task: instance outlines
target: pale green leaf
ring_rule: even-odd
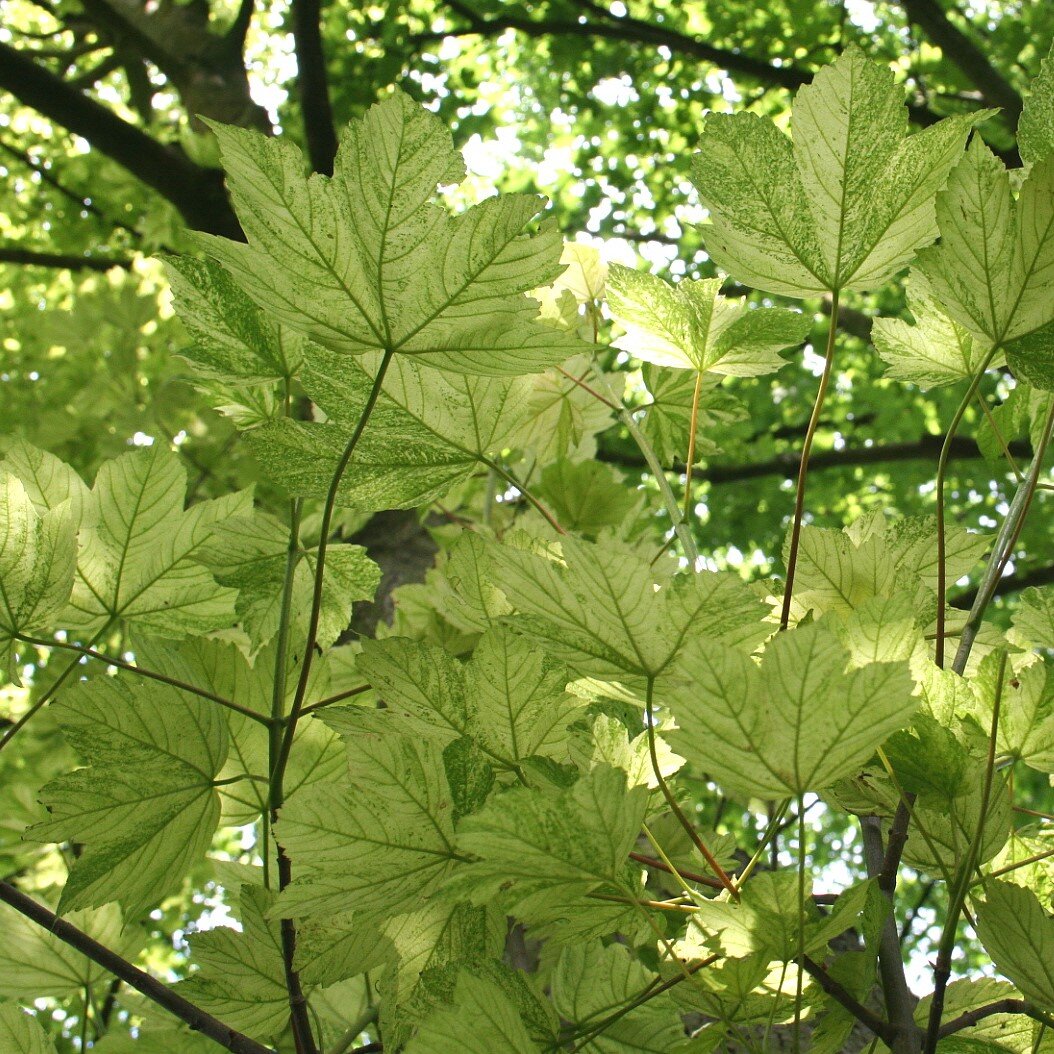
[[[448,742],[463,736],[473,736],[485,753],[502,767],[515,768],[530,756],[545,755],[558,758],[567,756],[567,726],[575,717],[581,703],[564,692],[569,676],[563,668],[505,628],[495,627],[486,632],[477,646],[470,662],[464,665],[435,646],[400,638],[364,642],[358,669],[376,689],[389,710],[403,718],[416,732]]]
[[[1050,918],[1033,892],[1008,882],[988,880],[985,884],[985,903],[977,908],[978,935],[998,970],[1013,982],[1025,998],[1048,1010],[1054,1009],[1054,919]]]
[[[595,461],[572,462],[566,459],[561,459],[550,464],[543,470],[537,494],[565,530],[595,538],[604,528],[617,528],[627,520],[639,500],[639,495],[627,486],[611,466]]]
[[[995,699],[999,698],[999,715],[996,746],[1000,755],[1011,757],[1038,771],[1054,774],[1054,679],[1046,662],[1038,660],[1028,665],[1015,661],[1000,674],[999,654],[993,654],[985,657],[971,686],[978,705],[974,711],[982,728],[991,728]]]
[[[858,917],[864,909],[869,886],[867,882],[856,885],[839,897],[834,909],[828,914],[821,915],[812,900],[811,883],[807,878],[805,898],[798,896],[798,876],[791,871],[758,873],[745,888],[738,903],[721,897],[707,900],[697,905],[697,911],[692,915],[687,940],[692,940],[692,928],[701,931],[703,941],[710,941],[715,935],[722,953],[732,958],[743,958],[757,953],[775,961],[792,962],[800,953],[800,939],[804,939],[805,954],[821,959],[826,958],[827,943],[859,923]]]
[[[478,467],[476,457],[435,438],[406,414],[391,407],[376,409],[351,462],[342,476],[337,498],[338,506],[370,511],[424,506],[467,479]],[[334,424],[302,423],[285,419],[257,428],[247,434],[248,445],[269,480],[290,495],[325,499],[353,428]]]
[[[552,281],[560,272],[561,237],[551,224],[532,237],[523,233],[544,203],[530,194],[492,197],[456,217],[434,201],[437,184],[455,183],[465,171],[443,122],[398,90],[346,127],[336,158],[333,178],[305,175],[304,159],[290,141],[214,124],[235,208],[249,244],[198,235],[199,241],[271,316],[336,352],[356,354],[386,350],[424,358],[429,364],[459,372],[498,375],[537,371],[582,349],[578,338],[536,321],[538,304],[523,294]]]
[[[496,983],[476,977],[466,970],[459,975],[452,1004],[429,1017],[406,1049],[407,1054],[495,1054],[498,1050],[504,1054],[536,1054],[541,1049],[534,1044],[515,1006]]]
[[[275,899],[274,894],[260,887],[245,886],[241,889],[239,918],[241,930],[219,927],[191,936],[191,953],[200,970],[178,986],[177,991],[196,1005],[238,1030],[260,1038],[273,1039],[280,1035],[288,1024],[290,1012],[279,921],[268,922],[266,917]]]
[[[15,1003],[0,1004],[0,1049],[7,1054],[55,1054],[55,1045],[34,1018]]]
[[[220,584],[237,589],[236,611],[240,625],[249,638],[253,654],[274,637],[279,628],[290,529],[266,514],[257,512],[253,516],[237,517],[216,526],[198,555]],[[329,647],[350,623],[352,603],[372,599],[380,580],[380,571],[360,545],[332,544],[328,547],[324,577],[323,605],[317,638],[322,647]],[[294,573],[291,618],[291,625],[305,630],[312,601],[316,568],[316,549],[302,553]]]
[[[851,46],[796,95],[792,113],[793,142],[768,119],[746,112],[708,116],[699,153],[693,158],[693,180],[712,219],[706,234],[707,250],[718,265],[746,284],[774,293],[803,297],[834,290],[877,288],[908,263],[918,249],[936,237],[933,197],[943,184],[977,116],[950,118],[908,137],[903,90],[895,85],[891,69],[869,61],[858,47]]]
[[[1044,648],[1054,648],[1054,588],[1049,587],[1032,587],[1023,591],[1020,595],[1018,605],[1013,615],[1013,641],[1023,646],[1036,646]]]
[[[71,467],[50,453],[39,449],[20,439],[15,439],[7,446],[4,457],[0,464],[0,469],[18,477],[38,512],[42,513],[67,503],[74,522],[78,528],[83,525],[87,512],[89,490],[80,477]]]
[[[981,812],[983,790],[986,779],[983,765],[975,761],[962,781],[968,790],[951,798],[945,793],[928,792],[920,795],[916,801],[914,811],[915,822],[912,826],[904,852],[904,860],[908,865],[938,878],[960,866],[966,857],[969,846],[975,841]],[[980,845],[978,849],[977,863],[985,863],[995,857],[1007,842],[1012,826],[1011,797],[1006,779],[997,773],[993,781]]]
[[[705,572],[677,577],[659,590],[649,560],[613,545],[599,546],[564,538],[561,543],[565,563],[506,545],[492,550],[493,579],[522,614],[515,625],[548,648],[551,654],[583,675],[617,680],[622,677],[659,677],[688,638],[699,636],[733,645],[755,644],[771,632],[761,621],[763,605],[737,575]]]
[[[405,427],[417,430],[431,442],[445,443],[478,459],[501,452],[524,416],[532,379],[524,377],[502,378],[448,375],[423,367],[411,359],[396,359],[388,369],[378,407],[402,411],[390,419],[394,422],[409,418]],[[380,361],[375,355],[348,357],[317,346],[309,346],[303,384],[315,402],[334,422],[355,425],[366,402]],[[385,423],[371,418],[371,431]]]
[[[323,783],[306,787],[290,797],[281,811],[276,835],[293,860],[295,879],[280,901],[281,909],[301,916],[345,911],[352,903],[363,920],[391,915],[393,903],[406,903],[408,909],[437,888],[460,856],[454,844],[453,812],[454,798],[446,774],[440,746],[432,740],[400,735],[390,722],[374,725],[366,723],[358,734],[344,733],[349,741],[349,772],[340,784]]]
[[[457,842],[459,849],[479,857],[474,863],[460,869],[449,884],[452,891],[483,904],[497,898],[516,916],[546,932],[546,927],[566,927],[578,936],[607,933],[619,928],[628,911],[623,905],[588,900],[592,892],[627,896],[627,861],[643,822],[648,796],[644,787],[627,788],[624,772],[602,765],[581,776],[574,786],[563,792],[518,787],[490,800],[482,810],[459,824]]]
[[[1033,81],[1025,100],[1017,131],[1018,146],[1023,161],[1027,164],[1038,163],[1054,152],[1054,46],[1040,64],[1040,72]]]
[[[801,343],[812,323],[806,315],[779,308],[747,309],[745,298],[731,299],[720,295],[721,279],[683,280],[674,286],[654,275],[612,264],[608,284],[608,305],[625,332],[614,344],[636,358],[661,366],[739,376],[756,376],[776,371],[785,363],[778,352]]]
[[[72,599],[64,617],[65,623],[88,635],[119,619],[173,638],[206,632],[233,623],[235,591],[219,586],[197,557],[218,522],[249,511],[252,496],[242,491],[183,509],[187,475],[176,457],[159,443],[102,464],[88,503],[89,527],[81,532],[81,550]]]
[[[136,641],[136,656],[146,667],[215,694],[263,716],[271,715],[277,649],[274,644],[259,651],[252,665],[235,645],[198,638],[174,645],[169,641],[141,638]],[[223,780],[238,780],[220,788],[223,824],[237,825],[254,823],[266,809],[269,740],[267,727],[241,713],[227,711],[226,718],[229,734],[228,758],[217,776]],[[337,735],[317,720],[299,721],[283,784],[287,795],[308,784],[337,778],[345,766],[344,751]],[[321,658],[313,664],[305,698],[306,706],[319,701],[330,693],[329,662]],[[285,712],[289,711],[301,667],[291,654],[287,661]]]
[[[945,314],[935,299],[924,276],[914,271],[906,285],[907,305],[916,321],[912,325],[900,319],[877,318],[872,326],[872,339],[877,352],[889,365],[886,376],[913,383],[924,389],[950,384],[973,378],[991,347],[991,342],[973,335],[968,329]],[[991,364],[997,367],[1003,363],[998,355]]]
[[[767,645],[759,668],[744,652],[701,638],[690,639],[676,665],[684,684],[672,682],[666,698],[680,727],[668,733],[673,748],[690,760],[697,758],[714,778],[736,792],[771,800],[820,790],[861,768],[887,736],[908,723],[917,703],[906,663],[878,663],[845,673],[849,655],[835,635],[823,625],[814,624],[780,634]]]
[[[592,386],[595,380],[593,366],[587,356],[574,356],[564,365],[570,377],[557,370],[550,370],[530,378],[530,386],[525,405],[526,416],[508,439],[509,446],[523,449],[544,463],[562,457],[578,460],[592,457],[596,449],[595,436],[612,425],[613,411],[574,380],[579,379]]]
[[[222,712],[216,704],[163,684],[101,676],[70,688],[51,706],[69,744],[90,764],[50,783],[41,793],[51,818],[30,829],[27,836],[40,841],[74,841],[84,845],[63,890],[60,908],[64,911],[116,901],[135,919],[178,888],[185,872],[204,856],[219,819],[219,799],[212,785],[227,756],[228,736]]]

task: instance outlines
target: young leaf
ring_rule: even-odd
[[[1011,980],[1026,998],[1046,1010],[1054,1009],[1054,920],[1049,917],[1034,893],[1020,886],[1004,881],[989,880],[985,884],[985,903],[977,908],[978,935],[998,970]]]
[[[719,294],[722,279],[684,280],[672,286],[657,276],[612,264],[608,284],[608,307],[627,332],[614,344],[635,357],[661,366],[746,377],[776,372],[784,363],[778,352],[802,343],[812,323],[806,315],[781,308],[747,308],[745,298],[729,299]]]
[[[886,376],[913,383],[925,389],[954,383],[973,378],[991,347],[991,342],[972,335],[970,331],[942,311],[922,273],[912,272],[906,286],[907,305],[917,321],[913,325],[899,319],[877,318],[872,326],[872,340],[878,353],[889,365]],[[991,364],[997,367],[1003,364],[998,355]]]
[[[891,69],[868,60],[854,44],[797,94],[792,111],[793,142],[768,119],[746,112],[708,115],[698,154],[693,159],[692,179],[711,215],[711,226],[705,229],[707,250],[717,264],[742,282],[772,293],[801,297],[842,289],[868,290],[879,286],[909,262],[919,248],[936,237],[933,200],[959,155],[969,130],[982,115],[949,118],[908,137],[903,88],[896,87]]]
[[[454,844],[453,799],[440,748],[434,741],[399,734],[389,721],[373,725],[364,721],[361,731],[349,738],[349,776],[340,783],[311,784],[290,797],[281,812],[275,835],[294,861],[296,878],[279,900],[279,910],[299,916],[344,911],[352,903],[361,921],[385,917],[396,903],[409,909],[434,890],[461,857]]]
[[[744,404],[723,385],[718,374],[703,375],[697,405],[695,399],[695,374],[648,365],[641,372],[652,401],[645,406],[645,414],[641,427],[661,464],[668,465],[685,456],[688,445],[693,406],[696,418],[696,434],[695,449],[698,457],[706,457],[721,451],[721,427],[747,418],[748,413]]]
[[[658,590],[649,561],[613,545],[598,546],[566,538],[561,542],[564,563],[506,545],[492,550],[493,580],[523,613],[516,626],[548,648],[551,654],[583,675],[615,680],[625,676],[657,677],[665,670],[690,635],[734,645],[758,643],[772,630],[760,622],[764,607],[738,576],[706,572],[678,578]]]
[[[407,1054],[493,1054],[497,1051],[509,1054],[538,1054],[540,1048],[533,1043],[521,1018],[512,1002],[497,984],[477,977],[466,970],[459,975],[452,1004],[429,1017],[406,1049]]]
[[[583,348],[577,337],[536,321],[538,304],[523,294],[552,281],[560,272],[561,237],[550,224],[533,237],[522,234],[543,203],[532,195],[494,196],[455,218],[433,201],[437,185],[458,182],[465,170],[440,119],[397,90],[348,127],[342,138],[332,179],[317,175],[305,178],[303,158],[290,141],[214,124],[233,200],[248,245],[198,234],[199,243],[232,273],[244,290],[273,317],[336,352],[358,354],[381,350],[419,357],[431,365],[458,372],[489,375],[514,375],[537,371]]]
[[[0,1003],[0,1049],[7,1054],[55,1054],[55,1046],[32,1015],[22,1010],[17,1003]]]
[[[685,681],[671,683],[668,698],[679,727],[668,734],[673,747],[687,757],[704,759],[708,773],[739,794],[773,800],[820,790],[861,768],[887,736],[908,723],[917,703],[906,663],[878,663],[845,673],[849,653],[826,626],[814,624],[780,634],[767,645],[759,668],[744,652],[698,638],[688,641],[675,668]]]
[[[73,686],[53,706],[67,742],[91,765],[58,778],[43,789],[42,796],[51,818],[31,828],[27,836],[40,841],[76,841],[84,845],[64,887],[59,910],[66,911],[118,901],[131,919],[139,917],[178,887],[186,871],[205,854],[219,819],[219,798],[212,785],[227,756],[227,727],[217,705],[166,685],[104,676]]]
[[[104,463],[99,472],[87,506],[90,525],[82,533],[82,545],[72,598],[63,622],[88,636],[119,618],[172,638],[206,632],[233,623],[235,591],[219,586],[198,558],[205,542],[220,521],[249,511],[250,495],[242,491],[183,509],[187,475],[175,455],[157,444]]]

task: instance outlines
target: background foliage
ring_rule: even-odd
[[[170,510],[212,502],[216,519],[235,514],[238,494],[253,485],[258,507],[282,522],[288,509],[273,465],[236,440],[235,426],[264,424],[277,415],[282,393],[245,389],[235,398],[179,358],[196,337],[176,320],[159,255],[196,250],[187,229],[239,237],[207,119],[259,130],[302,145],[315,171],[330,172],[339,129],[397,86],[437,114],[467,158],[468,177],[446,197],[458,207],[496,190],[545,193],[557,232],[603,243],[606,259],[671,277],[715,275],[696,226],[705,214],[689,176],[704,114],[747,109],[787,124],[792,93],[853,42],[898,71],[917,127],[986,107],[1000,108],[978,133],[1012,167],[1020,163],[1014,136],[1023,96],[1054,36],[1054,12],[1048,4],[985,4],[956,9],[925,0],[896,3],[546,3],[234,4],[10,0],[0,40],[0,162],[5,172],[0,228],[1,409],[13,458],[21,438],[60,457],[90,481],[107,459],[130,450],[173,452],[165,489]],[[901,381],[874,352],[868,315],[903,320],[911,308],[898,281],[841,296],[837,373],[820,422],[809,487],[808,522],[825,528],[857,523],[879,509],[906,516],[933,513],[935,456],[962,391]],[[793,501],[793,479],[827,336],[830,299],[805,300],[809,343],[774,375],[707,379],[692,487],[693,532],[708,565],[758,582],[778,570]],[[340,541],[362,546],[383,572],[379,598],[348,563],[345,609],[326,612],[331,641],[403,634],[465,655],[477,632],[444,596],[443,564],[465,520],[503,531],[539,515],[494,467],[476,460],[442,500],[377,514],[341,512]],[[514,467],[561,523],[589,539],[606,530],[655,553],[670,540],[670,518],[625,423],[558,375],[531,392],[536,415],[530,455]],[[267,905],[236,897],[238,868],[259,856],[250,825],[262,802],[242,787],[223,794],[225,823],[210,858],[160,905],[131,897],[140,927],[121,932],[112,907],[95,912],[93,930],[162,976],[185,976],[190,934],[232,914],[248,929]],[[65,955],[31,981],[42,1021],[60,1050],[150,1048],[151,1012],[108,979],[11,922],[16,958],[0,967],[0,995],[25,998],[28,962]],[[42,819],[39,790],[91,750],[61,737],[48,707],[0,757],[3,874],[49,897],[79,852],[78,840],[57,827],[50,835],[68,847],[22,841],[24,828]],[[1015,488],[990,420],[975,402],[953,447],[947,486],[948,521],[991,533]],[[692,386],[614,346],[603,355],[606,370],[627,376],[629,401],[657,400],[646,424],[680,501]],[[992,617],[1005,626],[1022,588],[1054,582],[1052,530],[1042,491],[1015,547]],[[1036,432],[1010,373],[989,373],[980,392],[1016,460],[1028,463]],[[3,695],[7,720],[16,722],[49,690],[68,657],[44,642],[23,657]],[[942,892],[931,879],[908,874],[904,951],[913,971],[923,972]],[[851,825],[818,803],[811,809],[817,871],[834,882],[857,852]],[[732,840],[764,828],[766,816],[701,791],[699,822]],[[111,657],[129,654],[136,642],[85,612],[83,638]],[[234,939],[220,931],[191,937],[195,962],[237,960]],[[1054,811],[1046,778],[1025,772],[1019,790],[1039,814]],[[281,578],[282,533],[253,539],[270,560],[259,595]],[[184,772],[169,774],[179,812],[209,806]],[[305,536],[317,543],[321,501],[304,508]],[[965,580],[953,589],[953,604],[969,607],[972,586]],[[246,616],[265,628],[269,617],[264,600]],[[459,992],[458,1001],[487,1003],[484,990]],[[147,1025],[133,1041],[129,1023],[145,1012]],[[792,858],[795,833],[784,831],[784,863]],[[233,537],[213,566],[248,542]],[[323,392],[305,392],[330,412]]]

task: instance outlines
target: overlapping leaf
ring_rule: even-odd
[[[497,898],[514,915],[537,926],[540,933],[552,930],[578,937],[606,934],[633,920],[633,914],[622,904],[588,900],[591,892],[628,896],[627,859],[644,819],[649,794],[643,786],[627,787],[623,771],[600,764],[564,792],[516,788],[490,800],[480,812],[462,821],[458,829],[457,848],[479,858],[471,865],[461,868],[449,884],[451,890],[480,904]]]
[[[567,947],[561,952],[552,981],[552,999],[562,1018],[578,1026],[578,1031],[586,1037],[595,1028],[649,990],[657,978],[622,945],[592,942]],[[579,1048],[588,1054],[663,1054],[681,1049],[688,1043],[679,1014],[668,998],[660,996],[617,1018],[595,1038]]]
[[[559,275],[562,239],[550,224],[531,237],[523,233],[544,203],[530,194],[493,197],[455,217],[433,201],[438,184],[457,183],[465,169],[441,120],[397,91],[348,126],[340,143],[333,177],[305,176],[303,158],[290,142],[231,127],[215,126],[234,204],[249,244],[199,235],[202,245],[272,317],[336,352],[356,354],[387,350],[422,358],[432,365],[464,373],[497,375],[535,372],[582,349],[577,337],[536,321],[538,304],[523,294]]]
[[[517,626],[549,649],[550,653],[584,675],[611,679],[660,676],[689,636],[732,645],[757,643],[771,632],[761,621],[765,608],[738,576],[706,572],[678,578],[658,589],[649,561],[612,545],[598,546],[566,538],[561,542],[563,561],[507,545],[491,550],[492,577],[521,612]]]
[[[11,665],[17,636],[47,629],[50,623],[67,604],[72,590],[77,557],[76,533],[77,525],[69,501],[39,513],[21,481],[14,476],[0,472],[0,654],[6,667]]]
[[[172,638],[206,632],[233,622],[235,591],[219,586],[198,559],[203,546],[219,522],[249,512],[252,496],[243,491],[183,509],[187,475],[175,455],[158,444],[103,463],[86,506],[89,525],[81,533],[81,549],[72,599],[62,621],[88,636],[119,619]]]
[[[238,517],[217,525],[199,553],[199,560],[208,567],[220,584],[237,589],[236,612],[241,627],[248,636],[253,654],[276,635],[279,627],[289,536],[289,528],[262,512],[252,516]],[[349,624],[353,602],[372,599],[380,579],[380,569],[369,559],[361,545],[333,544],[327,548],[320,626],[317,638],[322,647],[328,647]],[[316,558],[313,548],[302,555],[294,572],[292,625],[306,624],[313,592]]]
[[[568,728],[582,704],[564,691],[570,676],[565,669],[504,627],[496,627],[484,634],[465,666],[436,646],[399,638],[365,642],[358,669],[376,689],[388,708],[405,719],[413,731],[448,742],[464,736],[472,736],[486,753],[500,765],[514,769],[530,757],[540,755],[563,759],[568,755]]]
[[[530,379],[446,375],[421,367],[411,360],[395,359],[386,376],[385,385],[366,432],[342,480],[342,500],[363,509],[419,505],[459,483],[507,445],[527,413]],[[303,377],[304,387],[333,423],[328,424],[275,421],[249,434],[250,445],[272,479],[292,493],[324,497],[336,462],[369,397],[373,375],[379,364],[375,355],[349,357],[311,344]]]
[[[227,756],[227,728],[218,705],[166,685],[137,683],[128,678],[100,677],[68,689],[54,707],[65,737],[90,766],[55,779],[41,793],[51,818],[31,829],[28,836],[43,841],[75,841],[85,846],[67,880],[59,907],[64,911],[119,901],[129,917],[136,918],[178,887],[186,871],[204,855],[219,821],[220,805],[213,783]]]
[[[34,1017],[24,1011],[15,1003],[0,1004],[0,1048],[8,1054],[55,1054],[55,1047],[53,1042],[44,1032]]]
[[[406,1049],[408,1054],[492,1054],[499,1050],[508,1054],[538,1054],[540,1048],[534,1044],[515,1006],[498,985],[464,970],[459,977],[452,1004],[429,1017]]]
[[[214,261],[172,256],[165,259],[179,317],[195,341],[194,346],[182,352],[201,377],[246,384],[291,378],[301,363],[304,340],[297,334],[271,323],[222,268]]]
[[[906,663],[877,663],[846,673],[849,654],[834,634],[824,626],[814,624],[781,634],[767,645],[759,668],[743,651],[698,639],[690,640],[677,660],[677,671],[686,678],[683,687],[671,681],[667,699],[680,726],[668,735],[675,750],[704,766],[713,777],[733,791],[769,800],[795,796],[826,787],[862,767],[886,737],[908,723],[917,703]]]
[[[282,910],[298,915],[338,913],[353,905],[361,920],[391,914],[393,903],[405,903],[408,909],[437,888],[457,860],[463,858],[454,845],[455,791],[451,788],[440,746],[433,740],[400,735],[390,721],[373,725],[365,722],[357,735],[347,731],[350,742],[348,780],[305,787],[289,798],[281,812],[276,834],[294,862],[296,878],[280,900]]]
[[[5,905],[0,907],[0,923],[4,937],[0,947],[0,997],[21,998],[30,992],[37,998],[63,999],[82,996],[86,989],[97,990],[110,981],[110,975],[100,966],[31,920]],[[127,958],[134,959],[143,943],[144,933],[136,926],[125,926],[121,911],[115,903],[100,908],[71,912],[67,920],[100,943]]]
[[[746,112],[708,116],[699,153],[694,157],[692,179],[711,215],[711,226],[705,229],[707,250],[718,265],[743,282],[768,292],[803,297],[834,290],[876,288],[908,263],[919,248],[937,236],[933,199],[956,161],[976,116],[949,118],[909,137],[903,90],[895,86],[892,71],[867,59],[859,48],[851,46],[797,95],[792,108],[792,142],[771,120]]]
[[[936,387],[972,378],[980,367],[991,347],[991,342],[972,335],[970,331],[943,312],[922,275],[916,271],[908,281],[906,291],[907,305],[917,321],[913,325],[900,319],[880,318],[875,320],[872,330],[872,340],[878,353],[889,365],[887,376],[914,383],[923,388]],[[1003,364],[998,355],[993,361],[994,367]]]
[[[274,894],[260,887],[244,886],[241,891],[239,919],[241,931],[219,927],[192,937],[191,944],[194,961],[202,968],[177,989],[183,996],[239,1031],[269,1039],[278,1037],[288,1024],[290,1010],[279,922],[268,922],[265,916],[273,904]]]
[[[1040,65],[1040,74],[1034,79],[1024,103],[1017,131],[1019,150],[1024,163],[1036,164],[1054,152],[1054,46]]]

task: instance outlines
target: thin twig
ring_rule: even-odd
[[[839,290],[832,292],[831,315],[822,374],[803,442],[798,473],[793,518],[787,560],[787,574],[784,591],[779,629],[786,630],[789,626],[798,551],[804,513],[805,494],[810,455],[833,369],[839,302]]]

